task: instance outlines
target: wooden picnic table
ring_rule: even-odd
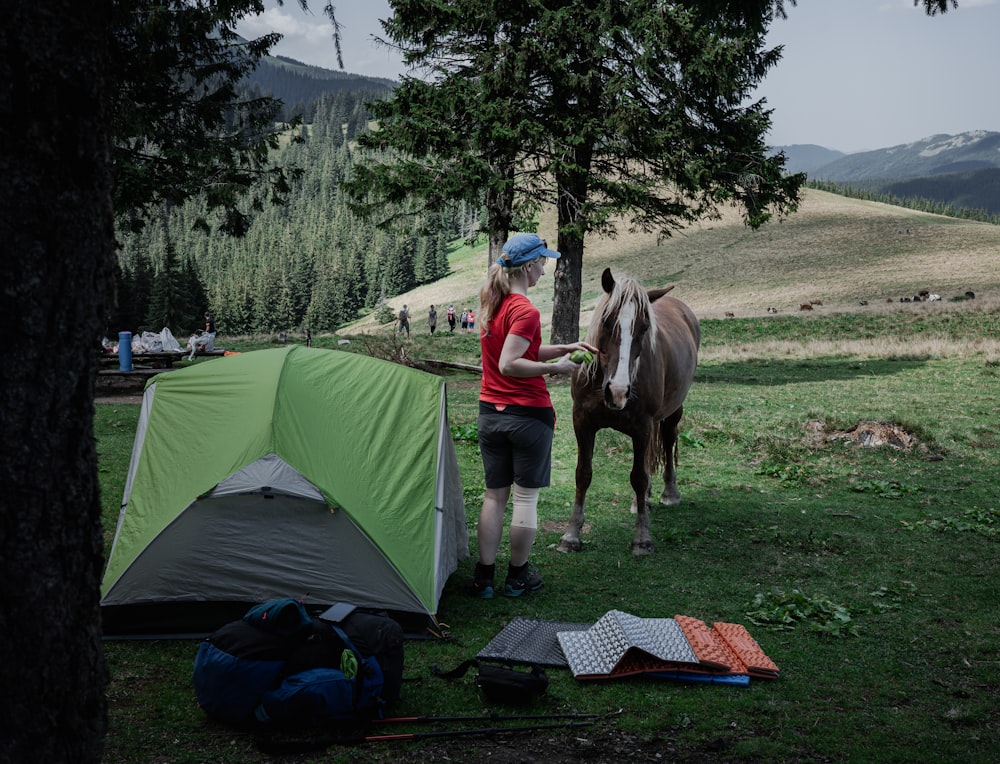
[[[133,365],[146,366],[160,370],[173,368],[174,362],[189,356],[190,351],[161,351],[157,352],[132,353]],[[120,366],[120,361],[118,353],[102,353],[100,357],[102,366]],[[225,351],[222,347],[207,351],[203,349],[196,350],[195,356],[202,357],[224,356]]]

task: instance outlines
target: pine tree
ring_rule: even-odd
[[[182,332],[191,331],[202,327],[204,323],[203,318],[205,312],[211,312],[206,290],[195,265],[193,257],[186,257],[181,270],[181,299],[180,310],[181,314],[179,326]]]
[[[167,238],[164,251],[164,259],[160,270],[155,273],[147,311],[143,323],[140,327],[141,331],[159,332],[165,327],[170,328],[172,333],[184,333],[184,328],[190,326],[193,317],[190,313],[183,287],[185,282],[184,273],[172,242]]]
[[[779,54],[764,48],[764,36],[776,10],[772,2],[724,0],[662,4],[631,0],[569,0],[541,5],[493,5],[474,0],[446,4],[400,4],[387,26],[388,37],[403,50],[406,62],[423,67],[430,76],[404,79],[390,97],[373,105],[380,129],[359,139],[372,152],[359,163],[348,186],[361,212],[384,217],[385,204],[418,203],[439,211],[453,201],[485,205],[492,261],[511,226],[527,225],[540,204],[554,204],[557,210],[559,259],[554,277],[553,342],[577,340],[584,237],[591,231],[613,234],[618,217],[625,214],[635,228],[667,234],[727,203],[740,204],[748,224],[757,228],[775,214],[794,210],[803,176],[785,176],[782,156],[769,157],[764,139],[771,122],[766,110],[747,99]]]

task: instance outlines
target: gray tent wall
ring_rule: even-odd
[[[267,454],[216,485],[208,494],[191,498],[191,503],[148,544],[102,598],[106,637],[200,636],[241,615],[250,605],[280,596],[303,597],[317,608],[342,601],[403,616],[421,616],[413,623],[432,623],[447,578],[469,554],[468,535],[457,457],[448,425],[446,391],[441,384],[435,506],[436,522],[433,549],[436,587],[434,607],[429,609],[413,592],[390,561],[343,509],[330,508],[321,491],[277,454]],[[114,545],[118,544],[159,383],[152,382],[144,396]]]

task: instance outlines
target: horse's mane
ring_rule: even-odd
[[[656,318],[651,308],[647,291],[632,277],[621,277],[616,280],[611,293],[604,292],[597,302],[593,316],[585,336],[585,341],[595,346],[600,346],[600,338],[604,325],[613,320],[617,322],[619,313],[626,304],[633,301],[637,304],[639,316],[645,316],[650,325],[647,336],[651,349],[655,349],[657,333]],[[587,366],[587,373],[592,378],[596,375],[599,364],[594,363]]]

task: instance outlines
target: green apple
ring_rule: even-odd
[[[591,363],[595,357],[590,351],[582,350],[578,350],[571,353],[570,360],[575,363],[584,364]]]

